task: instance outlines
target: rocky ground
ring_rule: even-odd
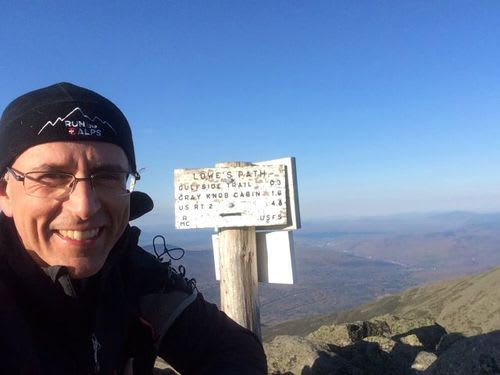
[[[488,272],[451,281],[415,288],[396,295],[387,297],[336,316],[334,321],[327,322],[327,318],[310,333],[295,334],[290,332],[276,336],[265,344],[270,374],[337,374],[396,375],[415,374],[438,375],[500,375],[500,291],[498,287],[500,280],[500,267]],[[313,326],[302,322],[295,325],[291,323],[283,327],[294,329]],[[317,319],[314,324],[322,321]]]
[[[373,375],[438,374],[449,375],[500,374],[500,331],[469,337],[456,333],[449,333],[441,326],[429,318],[405,319],[390,315],[384,315],[367,321],[323,326],[305,337],[295,336],[277,336],[270,342],[264,344],[268,360],[269,374],[295,374],[306,375],[310,374]]]

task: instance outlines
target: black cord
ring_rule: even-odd
[[[178,260],[182,259],[186,251],[182,248],[178,247],[171,248],[167,248],[166,243],[165,237],[161,235],[156,235],[153,239],[153,250],[157,258],[160,262],[164,262],[163,258],[165,254],[166,255],[170,258],[169,263],[170,261],[171,260]],[[162,241],[163,249],[161,253],[161,254],[157,251],[156,244],[156,239],[161,239]],[[174,256],[173,257],[172,252],[180,252],[180,256]]]
[[[168,264],[170,266],[172,260],[178,260],[182,259],[185,254],[185,250],[183,248],[177,247],[169,249],[166,245],[166,241],[164,236],[160,235],[156,235],[153,239],[153,250],[157,258],[160,262]],[[177,270],[173,267],[168,267],[173,271],[181,276],[186,282],[188,286],[191,290],[196,289],[197,291],[196,280],[197,279],[193,278],[189,279],[185,277],[186,273],[186,269],[183,265],[179,265]],[[161,254],[157,251],[155,242],[157,238],[162,239],[163,250]],[[172,256],[171,252],[180,252],[180,256],[176,257]],[[170,259],[166,262],[163,260],[164,255],[168,255]]]

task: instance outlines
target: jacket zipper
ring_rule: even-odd
[[[94,358],[94,364],[95,372],[98,373],[99,373],[100,369],[100,367],[98,359],[98,352],[101,348],[101,345],[97,339],[97,338],[94,332],[91,337],[92,341]]]

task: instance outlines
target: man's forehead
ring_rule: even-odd
[[[128,161],[124,151],[117,145],[105,142],[53,142],[45,143],[33,146],[27,149],[16,158],[14,165],[22,165],[41,169],[55,169],[65,167],[75,167],[79,164],[84,163],[94,168],[104,169],[108,167],[112,169],[118,169],[115,167],[128,168]]]

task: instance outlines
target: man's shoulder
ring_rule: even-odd
[[[120,262],[121,266],[121,270],[124,278],[146,290],[157,289],[161,289],[163,284],[167,283],[170,276],[171,271],[168,264],[161,263],[156,257],[138,246],[134,246],[126,252],[122,262]]]
[[[133,268],[139,270],[148,270],[152,271],[157,270],[161,270],[168,266],[168,264],[162,262],[154,255],[145,250],[142,246],[136,245],[131,249],[127,252],[128,260]]]

